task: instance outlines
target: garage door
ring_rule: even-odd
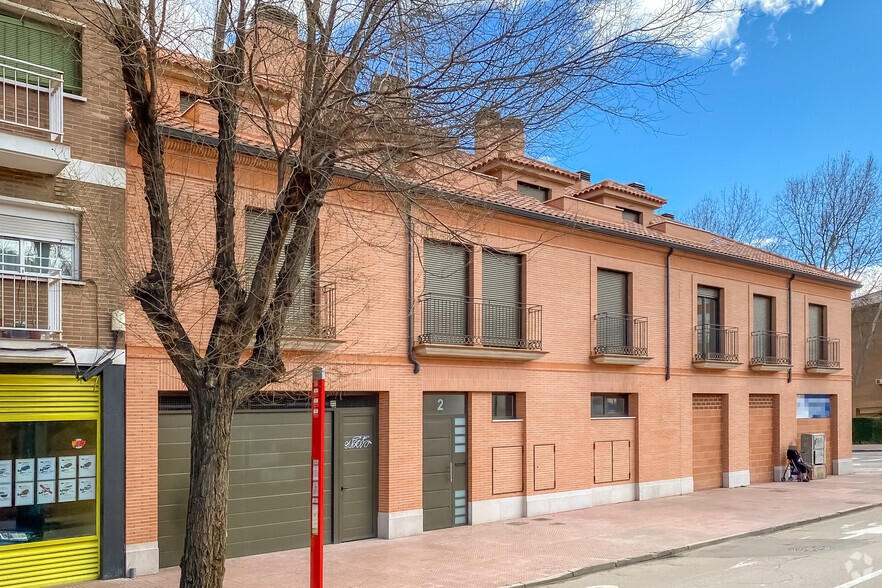
[[[310,441],[311,437],[310,413],[302,410],[252,410],[237,412],[233,420],[231,447],[227,558],[309,546]],[[159,414],[159,533],[160,567],[178,566],[183,548],[189,477],[190,412]],[[326,541],[331,542],[332,488],[333,418],[326,420],[325,450],[325,515]]]
[[[693,486],[695,491],[722,487],[723,457],[723,422],[722,397],[717,395],[693,395]]]
[[[774,395],[749,395],[749,443],[750,465],[750,484],[769,482],[773,481],[776,452],[774,418]]]

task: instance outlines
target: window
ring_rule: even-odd
[[[628,221],[639,224],[641,223],[641,213],[635,210],[624,208],[622,210],[623,220]]]
[[[420,337],[421,342],[435,344],[448,344],[467,345],[472,342],[469,336],[469,303],[468,296],[469,264],[469,252],[467,248],[454,244],[429,240],[425,240],[423,248],[424,282],[422,301],[423,333]]]
[[[596,341],[598,352],[614,354],[630,354],[633,336],[633,323],[628,315],[629,289],[629,274],[621,272],[603,269],[598,269],[596,285],[597,292]]]
[[[504,347],[520,347],[522,327],[521,282],[521,256],[484,250],[482,254],[482,343],[487,346]]]
[[[815,338],[827,336],[826,306],[813,304],[809,304],[809,337]]]
[[[189,109],[191,106],[200,100],[204,99],[198,95],[192,93],[180,91],[179,105],[179,109],[182,113]]]
[[[754,347],[753,354],[754,358],[763,362],[773,357],[776,351],[776,339],[773,330],[773,299],[767,296],[755,295],[753,298],[753,343]]]
[[[46,275],[51,275],[57,272],[64,278],[78,278],[78,266],[77,262],[79,225],[77,214],[67,209],[29,201],[15,202],[6,199],[0,202],[0,271],[7,273]]]
[[[830,399],[829,395],[797,395],[797,419],[822,418],[830,418]]]
[[[596,418],[625,417],[629,416],[629,407],[628,396],[623,394],[591,394],[591,417]]]
[[[519,194],[533,198],[541,202],[546,202],[549,198],[549,189],[547,188],[519,181],[517,183]]]
[[[492,396],[492,416],[493,420],[509,420],[516,419],[516,395],[513,393],[494,393]]]
[[[64,73],[64,92],[80,93],[82,89],[81,43],[79,33],[43,23],[0,13],[0,56],[26,62]],[[24,82],[24,79],[18,79],[22,72],[14,73],[10,70],[6,72],[5,76]],[[5,60],[0,59],[0,63],[21,66]],[[43,71],[33,73],[48,73]]]

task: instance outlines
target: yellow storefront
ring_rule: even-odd
[[[0,375],[0,588],[22,588],[46,586],[98,578],[100,565],[101,433],[101,380],[98,376],[84,383],[72,375]]]

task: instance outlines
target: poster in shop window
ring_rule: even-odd
[[[45,504],[54,503],[56,500],[56,483],[53,479],[52,481],[38,481],[36,484],[36,498],[37,504]]]
[[[96,498],[96,478],[79,478],[78,500],[92,500]]]
[[[15,459],[15,482],[32,482],[34,479],[35,459]]]
[[[0,460],[0,484],[8,484],[12,482],[12,460]]]
[[[0,484],[0,508],[12,506],[12,495],[13,493],[11,484]]]
[[[65,479],[63,480],[59,480],[57,490],[57,500],[59,503],[76,501],[77,497],[77,479]]]
[[[79,458],[79,478],[90,477],[96,477],[96,455],[81,455]]]
[[[18,481],[15,485],[15,506],[29,506],[34,504],[34,487],[33,483],[27,482],[22,483]]]
[[[77,477],[77,456],[58,457],[58,479],[69,479]]]
[[[56,458],[52,457],[47,458],[39,458],[37,461],[37,477],[38,481],[42,481],[55,480],[56,476]]]

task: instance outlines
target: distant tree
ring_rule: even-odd
[[[693,207],[689,209],[682,215],[681,221],[701,229],[738,241],[766,248],[772,242],[764,204],[757,193],[745,185],[737,184],[721,192],[717,195],[707,194]]]
[[[784,190],[776,195],[771,210],[777,244],[782,253],[815,266],[857,279],[869,269],[882,263],[882,239],[879,234],[882,220],[882,193],[880,189],[880,170],[872,156],[863,161],[857,161],[847,152],[837,157],[831,157],[812,173],[787,180]]]

